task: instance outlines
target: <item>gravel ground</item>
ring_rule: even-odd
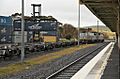
[[[35,57],[42,55],[44,55],[48,53],[53,53],[53,52],[65,49],[66,48],[54,48],[56,49],[46,51],[36,52],[31,53],[27,54],[26,55],[24,60],[28,60]],[[12,63],[12,64],[20,62],[20,57],[15,56],[11,59],[7,58],[5,60],[0,58],[0,67],[3,67],[8,65]],[[70,47],[65,47],[68,48]]]
[[[87,52],[91,51],[97,47],[103,45],[101,42],[100,44],[98,44],[95,46],[90,47],[83,49],[80,50],[75,52],[76,53],[73,53],[69,55],[64,56],[60,58],[55,59],[46,63],[38,65],[34,65],[34,66],[30,68],[32,69],[27,70],[14,74],[10,75],[6,75],[6,76],[0,78],[1,79],[44,79],[50,75],[51,74],[65,66],[70,63],[77,59],[85,53],[89,53]]]

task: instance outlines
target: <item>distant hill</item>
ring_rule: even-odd
[[[108,27],[104,26],[99,26],[99,32],[112,32]],[[84,28],[92,28],[92,30],[96,31],[97,30],[97,26],[87,26]]]
[[[108,27],[104,26],[99,26],[99,32],[103,33],[106,39],[114,39],[116,36],[115,32],[112,32]],[[97,31],[97,26],[87,26],[84,28],[92,28],[93,31]]]

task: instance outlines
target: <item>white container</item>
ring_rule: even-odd
[[[21,43],[21,31],[14,31],[14,35],[13,40],[14,38],[14,43]],[[24,31],[24,41],[26,44],[27,40],[27,33],[28,32]]]

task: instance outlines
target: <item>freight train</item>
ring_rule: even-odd
[[[46,42],[38,43],[34,44],[36,43],[31,44],[33,43],[27,44],[29,43],[25,44],[25,54],[30,54],[31,53],[43,51],[47,51],[52,50],[58,48],[62,48],[74,46],[78,44],[78,41],[74,41],[64,42],[59,42],[61,41],[53,43],[49,42],[45,43]],[[6,59],[7,58],[12,58],[14,56],[18,56],[19,57],[21,53],[21,48],[20,50],[21,46],[19,45],[17,45],[13,44],[15,45],[11,45],[1,46],[0,49],[0,58]],[[88,33],[87,37],[87,38],[85,36],[82,36],[84,37],[80,40],[80,44],[89,43],[93,43],[104,42],[103,35],[99,33],[99,38],[96,37],[96,33]],[[84,33],[80,34],[83,35],[83,34]],[[89,39],[87,39],[88,38],[89,36]]]
[[[58,42],[53,42],[55,43],[50,42],[44,43],[46,42],[39,42],[35,43],[34,41],[39,41],[39,35],[44,33],[45,36],[41,35],[43,39],[51,40],[46,37],[47,34],[50,37],[48,38],[57,39],[54,37],[57,37],[57,23],[58,25],[57,21],[45,21],[37,22],[37,23],[33,21],[28,21],[30,20],[26,21],[25,22],[25,36],[26,40],[23,42],[27,43],[25,45],[25,54],[33,53],[35,52],[46,51],[51,50],[57,48],[73,46],[77,45],[78,41],[61,42],[60,41]],[[13,22],[11,17],[6,17],[0,16],[0,43],[14,43],[20,41],[21,43],[21,21],[19,20]],[[21,52],[21,45],[11,44],[9,45],[5,45],[0,47],[0,58],[4,58],[5,59],[6,57],[11,58],[14,56],[20,56]],[[83,32],[81,33],[80,34],[80,44],[89,43],[105,42],[104,41],[104,35],[102,33],[92,32]],[[25,42],[27,41],[31,41],[31,39],[32,39],[34,38],[31,43]]]

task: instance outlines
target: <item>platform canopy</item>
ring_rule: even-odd
[[[80,3],[85,4],[92,13],[97,17],[108,27],[112,30],[112,31],[117,32],[117,22],[119,10],[120,3],[119,0],[80,0]]]

